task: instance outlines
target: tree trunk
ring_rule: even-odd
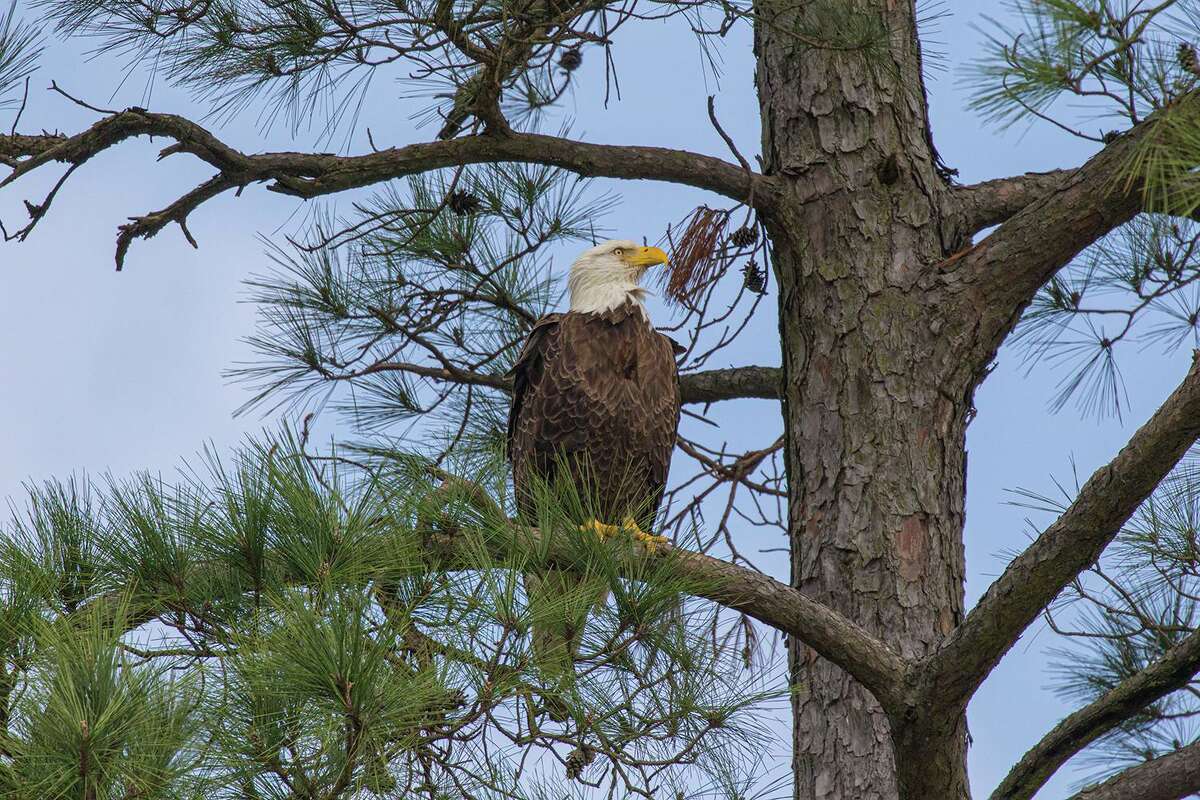
[[[765,172],[790,179],[786,199],[767,220],[779,289],[793,586],[855,620],[909,658],[925,656],[962,619],[965,434],[977,368],[961,359],[962,327],[940,317],[937,286],[930,268],[959,246],[949,214],[943,213],[946,190],[929,137],[913,4],[905,0],[855,0],[837,4],[883,20],[892,35],[879,54],[821,49],[805,45],[793,32],[818,29],[835,4],[818,2],[761,8],[756,38]],[[888,720],[877,702],[845,673],[795,641],[789,648],[791,677],[798,688],[793,704],[795,798],[806,800],[938,797],[967,798],[965,717],[956,711],[930,728],[893,730],[924,714]]]

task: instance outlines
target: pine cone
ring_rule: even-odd
[[[559,65],[565,72],[573,72],[581,66],[582,62],[582,54],[579,47],[571,47],[563,52],[559,60]]]
[[[1200,77],[1200,63],[1195,46],[1188,42],[1184,42],[1179,45],[1177,52],[1177,58],[1179,63],[1183,70],[1196,77]]]
[[[730,236],[730,242],[737,247],[744,247],[752,245],[757,241],[758,235],[758,229],[754,226],[743,226],[734,231]]]
[[[744,280],[744,284],[747,289],[757,294],[763,294],[765,291],[765,282],[766,278],[765,273],[756,261],[750,260],[742,270]]]
[[[572,751],[568,756],[566,760],[566,777],[570,780],[577,780],[582,774],[584,769],[594,761],[595,757],[595,752],[590,746],[583,744]]]
[[[451,194],[448,200],[448,205],[451,211],[460,217],[478,211],[482,204],[482,201],[474,195],[464,190],[457,190]]]

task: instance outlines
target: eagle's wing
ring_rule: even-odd
[[[520,454],[515,452],[514,445],[518,421],[527,392],[531,384],[536,383],[537,377],[544,365],[543,350],[546,338],[556,333],[559,322],[564,315],[560,313],[551,313],[538,320],[531,329],[513,366],[506,375],[513,378],[513,390],[507,427],[506,452],[509,462],[515,464],[517,458]]]

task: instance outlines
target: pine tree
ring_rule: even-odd
[[[1200,668],[1198,589],[1200,370],[1198,364],[1112,461],[1058,499],[1026,493],[1027,504],[1054,516],[969,610],[963,599],[964,444],[974,396],[1002,342],[1016,342],[1063,374],[1054,410],[1121,414],[1120,359],[1136,341],[1175,350],[1200,340],[1198,3],[1015,0],[1016,27],[996,26],[973,68],[976,111],[994,124],[1051,123],[1098,149],[1084,166],[960,186],[935,151],[925,95],[918,7],[892,0],[614,5],[513,0],[483,3],[218,0],[174,6],[130,0],[42,0],[40,18],[107,51],[154,57],[162,78],[196,93],[200,112],[273,114],[294,127],[323,114],[330,134],[349,126],[369,76],[401,70],[439,87],[426,110],[432,140],[343,155],[315,152],[242,153],[196,119],[137,108],[105,112],[79,133],[18,134],[29,72],[37,65],[38,27],[7,13],[0,28],[0,100],[17,120],[0,141],[5,193],[62,165],[49,193],[25,201],[29,220],[2,228],[7,240],[33,235],[81,165],[130,137],[165,138],[164,156],[199,158],[217,174],[117,232],[118,269],[135,243],[174,225],[195,245],[187,220],[215,196],[256,186],[304,200],[369,189],[371,196],[317,217],[304,236],[270,241],[276,271],[248,278],[261,312],[256,362],[234,373],[253,388],[249,405],[340,410],[357,437],[325,451],[311,445],[308,419],[224,457],[211,453],[175,483],[152,476],[36,485],[0,544],[0,787],[11,797],[340,797],[745,796],[756,790],[765,707],[791,700],[794,797],[967,798],[965,706],[1015,641],[1040,617],[1064,638],[1056,684],[1079,707],[1014,765],[992,798],[1030,798],[1072,757],[1096,761],[1102,781],[1079,798],[1181,798],[1200,791],[1194,676]],[[779,438],[733,453],[687,430],[678,447],[697,473],[676,482],[663,526],[675,544],[657,551],[575,535],[582,499],[546,487],[536,527],[517,524],[502,455],[509,367],[527,330],[559,297],[545,253],[592,238],[596,221],[618,198],[597,193],[581,176],[659,180],[706,190],[707,199],[664,234],[674,265],[665,290],[682,307],[683,401],[690,406],[755,397],[780,402]],[[736,24],[753,28],[764,145],[754,166],[709,114],[733,160],[665,148],[594,144],[547,129],[581,72],[610,63],[612,39],[647,17],[683,17],[707,47]],[[532,664],[521,572],[551,566],[580,576],[561,612],[586,619],[576,681],[547,681]],[[778,305],[781,367],[708,368],[768,298]],[[735,519],[784,530],[791,549],[791,585],[767,578],[733,545]],[[787,678],[753,668],[757,638],[772,629],[788,636]],[[718,521],[705,514],[705,498],[719,488],[729,499]],[[600,582],[612,593],[605,608],[579,615]]]

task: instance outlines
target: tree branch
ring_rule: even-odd
[[[38,155],[66,139],[65,135],[45,133],[41,135],[0,134],[0,162],[14,167],[19,159]]]
[[[1072,579],[1097,559],[1130,516],[1200,436],[1200,350],[1181,384],[1109,464],[1096,471],[1083,487],[1072,505],[1006,568],[964,620],[929,659],[919,673],[922,685],[919,696],[947,709],[962,709],[975,690],[1022,633]]]
[[[144,221],[136,235],[151,236],[164,226],[157,221],[162,215],[185,216],[216,193],[213,189],[269,181],[268,190],[307,199],[361,187],[425,171],[466,164],[508,162],[539,163],[559,167],[583,176],[660,180],[697,187],[763,207],[773,202],[776,195],[774,180],[712,156],[658,147],[601,145],[530,133],[482,134],[387,149],[359,156],[290,152],[279,152],[248,155],[224,144],[203,127],[183,117],[132,108],[101,119],[85,131],[70,137],[0,136],[0,153],[14,169],[0,184],[0,189],[49,162],[62,162],[77,166],[131,137],[162,136],[176,141],[161,154],[190,153],[220,171],[206,186],[185,195],[165,211],[134,219]]]
[[[786,585],[755,570],[699,553],[679,549],[667,545],[655,554],[639,557],[672,559],[681,576],[696,583],[695,595],[747,615],[803,642],[823,657],[838,665],[872,692],[885,710],[898,707],[910,668],[909,664],[891,647],[839,613]],[[635,577],[639,574],[637,557],[627,564],[626,574]],[[568,548],[560,545],[560,550],[551,550],[551,561],[564,557]]]
[[[680,391],[684,403],[709,403],[724,400],[744,398],[778,399],[782,396],[781,371],[778,367],[745,366],[733,368],[716,369],[680,375]]]
[[[1035,201],[1043,198],[1055,190],[1075,170],[1056,170],[1042,173],[1034,172],[953,188],[951,196],[963,216],[963,233],[970,236],[985,228],[1002,223]]]
[[[1069,715],[1023,756],[991,795],[991,800],[1028,800],[1070,758],[1092,742],[1156,700],[1188,684],[1200,667],[1200,631],[1196,631],[1166,651],[1160,659],[1122,682],[1091,703]]]
[[[947,258],[937,266],[948,291],[957,297],[955,313],[948,318],[960,320],[975,352],[972,361],[978,379],[982,379],[997,349],[1043,284],[1087,246],[1144,210],[1143,184],[1128,174],[1135,155],[1162,118],[1156,115],[1112,141],[1084,165],[1063,175],[1057,184],[1037,196],[981,242]],[[1010,191],[1014,195],[1037,194],[1036,187]],[[987,190],[976,187],[967,190],[979,197],[987,195]],[[1200,97],[1190,97],[1185,102],[1200,105]],[[1185,113],[1177,107],[1171,113]]]
[[[125,256],[134,238],[151,238],[170,222],[177,223],[189,243],[195,249],[199,246],[187,227],[187,216],[203,203],[229,189],[234,188],[236,184],[223,175],[218,174],[174,202],[163,210],[138,217],[133,217],[130,222],[119,227],[115,259],[118,271],[122,268]]]
[[[710,370],[680,375],[681,400],[685,404],[710,403],[725,400],[746,398],[779,399],[781,395],[779,367],[745,366]],[[500,375],[459,370],[454,372],[445,368],[402,362],[382,362],[355,372],[338,376],[339,380],[360,377],[374,372],[398,371],[433,380],[470,385],[485,386],[511,393],[512,379]]]
[[[1182,748],[1174,752],[1131,767],[1099,785],[1085,788],[1069,800],[1180,800],[1200,790],[1200,741]]]
[[[896,651],[852,621],[794,589],[755,570],[664,543],[651,549],[618,540],[609,546],[614,568],[621,577],[636,579],[644,577],[647,565],[666,562],[687,587],[686,592],[742,613],[805,642],[818,653],[838,665],[870,689],[885,708],[895,707],[910,667]],[[473,536],[466,531],[431,532],[424,537],[424,547],[442,568],[478,569],[480,547],[501,563],[515,552],[540,554],[547,565],[566,570],[580,570],[590,563],[590,556],[570,541],[570,535],[546,536],[537,529],[502,522]],[[79,615],[96,611],[112,616],[123,615],[134,628],[153,620],[163,608],[127,608],[128,597],[116,591],[100,596],[78,608]],[[495,509],[494,500],[477,485],[449,475],[446,484],[468,495],[472,503]],[[195,570],[211,570],[218,567],[210,562],[194,562]]]

